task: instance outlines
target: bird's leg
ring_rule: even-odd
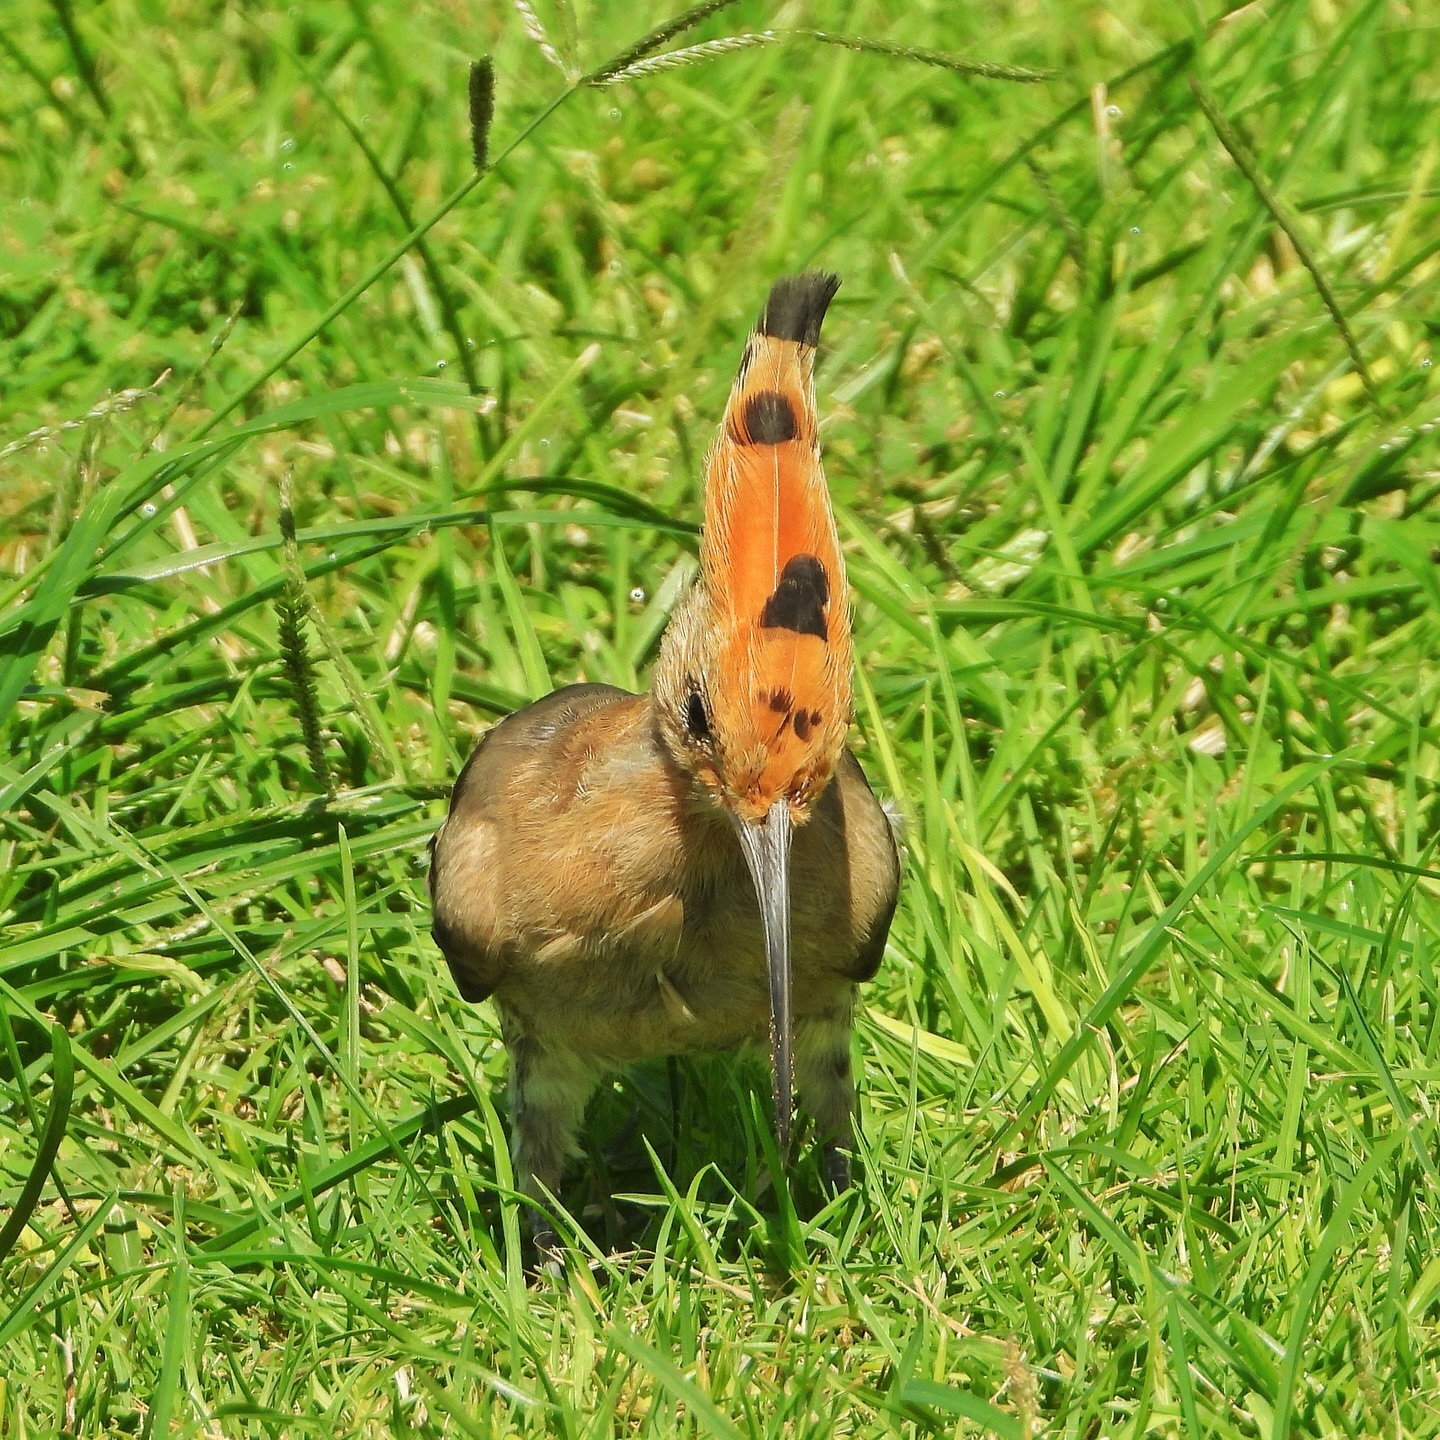
[[[528,1033],[506,1033],[506,1042],[511,1061],[510,1082],[513,1169],[518,1190],[543,1206],[547,1203],[546,1191],[557,1193],[567,1159],[574,1153],[587,1102],[597,1080],[596,1069],[575,1053],[547,1046]],[[542,1208],[531,1208],[530,1232],[541,1263],[554,1257],[560,1248],[550,1215]]]
[[[847,1004],[843,1011],[801,1018],[796,1025],[796,1081],[802,1103],[814,1118],[823,1147],[823,1172],[826,1185],[835,1194],[849,1188],[851,1180],[849,1150],[853,1144],[855,1103],[850,1044],[853,1019],[852,1007]]]

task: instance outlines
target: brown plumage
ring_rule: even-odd
[[[810,273],[778,282],[748,345],[708,461],[701,579],[680,601],[663,638],[650,694],[636,696],[605,685],[571,685],[503,720],[487,734],[456,782],[449,816],[432,844],[433,933],[466,1000],[495,999],[511,1060],[513,1145],[518,1184],[537,1200],[556,1188],[594,1085],[606,1072],[645,1058],[737,1046],[770,1037],[781,1153],[789,1144],[792,1035],[800,1097],[817,1122],[832,1183],[847,1184],[853,1101],[849,1046],[856,984],[878,968],[898,892],[899,863],[890,824],[844,744],[851,710],[851,647],[844,570],[819,456],[812,370],[821,319],[839,281]],[[550,1241],[548,1223],[537,1217],[537,1237]]]

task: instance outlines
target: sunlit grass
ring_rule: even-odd
[[[1223,16],[1192,5],[728,6],[661,47],[706,46],[693,64],[590,87],[665,12],[306,2],[281,8],[12,0],[0,29],[0,1196],[0,1428],[9,1434],[860,1435],[1252,1436],[1434,1434],[1440,1357],[1437,761],[1437,396],[1430,362],[1440,265],[1440,33],[1416,6],[1285,0]],[[829,1204],[805,1149],[785,1192],[769,1182],[764,1060],[723,1057],[640,1068],[598,1096],[565,1197],[577,1260],[564,1283],[527,1286],[503,1118],[504,1059],[491,1009],[462,1004],[429,938],[423,853],[458,767],[495,717],[571,679],[642,686],[669,609],[693,570],[702,463],[745,332],[774,275],[818,263],[843,275],[818,376],[827,460],[855,595],[858,754],[907,815],[907,875],[885,965],[865,994],[862,1182]],[[707,41],[808,29],[1055,74],[1026,84],[790,36],[720,53]],[[495,57],[494,170],[475,180],[466,95],[471,60]],[[1367,385],[1278,212],[1322,272],[1371,378]],[[1263,198],[1223,146],[1190,81],[1254,156]],[[306,663],[320,729],[305,737]],[[298,531],[283,543],[282,484]]]

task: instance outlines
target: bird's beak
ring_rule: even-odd
[[[758,897],[767,951],[771,1007],[772,1090],[777,1142],[782,1164],[788,1160],[792,1111],[791,996],[789,863],[791,839],[791,817],[788,803],[783,798],[774,804],[761,821],[734,820]]]

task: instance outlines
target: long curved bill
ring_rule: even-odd
[[[791,838],[791,818],[788,803],[782,800],[773,805],[763,821],[735,821],[740,841],[758,896],[767,952],[771,1009],[770,1039],[772,1068],[772,1091],[777,1143],[782,1163],[788,1162],[792,1114],[792,1052],[789,862]]]

